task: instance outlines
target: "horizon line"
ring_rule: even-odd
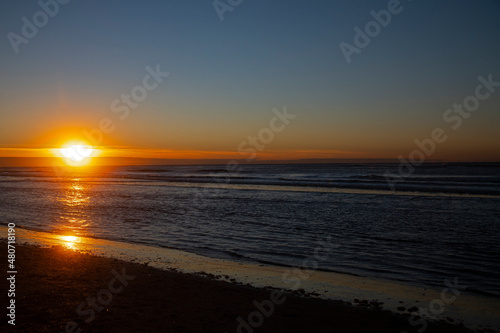
[[[275,164],[348,164],[354,163],[361,164],[377,163],[392,164],[402,164],[402,162],[396,158],[360,158],[356,159],[350,158],[313,158],[291,159],[256,159],[248,162],[245,158],[239,159],[176,159],[133,157],[93,157],[94,162],[93,166],[105,167],[106,166],[116,166],[155,165],[159,166],[164,165],[175,165],[179,166],[184,165],[222,165],[230,162],[244,165]],[[60,158],[54,157],[0,157],[0,167],[34,167],[53,166],[54,162],[60,160]],[[500,163],[500,160],[493,161],[483,160],[431,160],[429,159],[420,164],[489,164]]]

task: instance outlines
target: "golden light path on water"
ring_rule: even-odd
[[[89,206],[92,194],[92,187],[88,183],[84,182],[79,178],[75,178],[68,181],[60,183],[60,192],[57,201],[60,209],[59,214],[60,225],[56,229],[61,230],[65,237],[73,237],[79,235],[87,235],[90,224],[88,217]]]

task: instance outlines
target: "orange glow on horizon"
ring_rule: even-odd
[[[55,157],[59,158],[70,159],[72,155],[76,155],[75,163],[91,149],[92,152],[90,157],[117,158],[169,159],[173,160],[178,159],[186,160],[219,159],[234,159],[238,160],[249,159],[252,157],[250,153],[242,153],[235,151],[210,150],[180,149],[152,149],[126,146],[124,147],[92,147],[79,142],[71,142],[59,148],[0,148],[0,157]],[[352,151],[332,150],[279,150],[269,149],[265,151],[257,152],[255,158],[251,159],[255,161],[262,160],[284,160],[303,159],[326,158],[388,158],[395,157],[388,154],[378,154]]]
[[[105,146],[93,147],[82,141],[72,141],[56,148],[36,148],[32,147],[20,148],[0,148],[0,166],[53,166],[54,158],[71,167],[83,167],[113,165],[136,165],[166,163],[176,163],[199,164],[206,160],[210,165],[219,160],[223,161],[234,160],[244,163],[256,163],[268,161],[278,162],[282,161],[319,160],[362,160],[366,161],[382,159],[398,162],[396,153],[387,150],[373,151],[358,151],[319,149],[284,150],[268,149],[258,152],[253,156],[248,153],[242,153],[237,151],[182,149],[153,149],[140,147],[122,146]],[[490,154],[486,151],[467,154],[462,154],[458,151],[446,151],[429,158],[428,162],[436,161],[443,162],[499,162],[497,154]],[[13,157],[12,161],[4,159]]]

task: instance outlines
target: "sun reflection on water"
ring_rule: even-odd
[[[80,238],[76,236],[66,236],[63,235],[58,237],[62,242],[61,246],[62,245],[69,249],[76,250],[78,249],[78,245],[80,242]]]
[[[89,185],[84,182],[79,178],[74,178],[71,182],[64,183],[61,189],[61,193],[59,199],[61,205],[60,210],[60,218],[61,224],[60,229],[65,233],[83,235],[87,234],[86,230],[89,226],[88,217],[88,209],[91,198],[91,191]],[[71,239],[67,238],[68,243],[74,243]],[[66,237],[75,237],[73,236],[63,236]]]
[[[74,179],[72,182],[67,184],[64,189],[65,193],[64,197],[62,199],[63,203],[70,207],[80,206],[84,206],[88,203],[90,198],[87,192],[85,187],[80,183],[80,179]]]

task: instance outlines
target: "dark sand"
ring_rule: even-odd
[[[74,321],[82,332],[237,332],[239,316],[246,319],[250,313],[256,311],[253,301],[269,300],[271,290],[261,289],[213,280],[209,278],[155,269],[143,265],[79,253],[57,246],[50,248],[17,245],[16,327],[8,325],[6,314],[6,277],[2,278],[3,307],[4,311],[0,332],[65,332],[66,323]],[[254,332],[388,332],[418,331],[408,323],[408,316],[360,306],[353,306],[344,302],[329,301],[308,297],[286,294],[286,302],[275,306],[275,310]],[[110,303],[88,324],[83,320],[91,318],[89,314],[81,316],[76,313],[77,306],[89,297],[95,298],[100,291],[107,288],[113,278],[112,269],[120,272],[123,267],[129,275],[136,276],[121,292],[114,294]],[[470,332],[464,328],[440,322],[429,323],[425,332]],[[7,262],[5,242],[0,242],[0,257],[5,267]],[[88,310],[90,306],[86,305],[81,310]],[[105,290],[100,296],[107,296]],[[113,286],[119,288],[120,282]],[[5,268],[3,275],[7,276]],[[250,332],[244,329],[240,332]]]

